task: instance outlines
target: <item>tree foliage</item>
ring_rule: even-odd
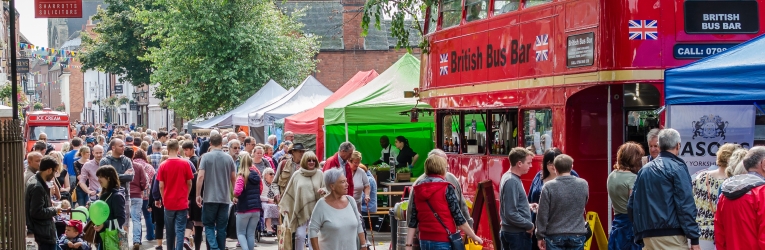
[[[373,24],[374,28],[380,30],[382,21],[386,15],[391,18],[389,31],[391,35],[396,41],[396,48],[405,48],[411,51],[412,47],[410,43],[411,32],[417,32],[419,37],[423,37],[418,47],[427,52],[427,42],[424,38],[425,33],[422,21],[426,16],[427,7],[434,6],[439,0],[369,0],[365,3],[362,19],[362,36],[367,36],[370,24]]]
[[[158,91],[166,93],[169,105],[180,116],[190,118],[209,113],[221,113],[239,105],[271,79],[287,86],[295,86],[314,70],[317,62],[314,58],[319,48],[315,37],[303,36],[301,30],[302,24],[296,20],[300,13],[287,16],[278,10],[272,1],[252,0],[212,0],[206,1],[184,0],[155,0],[166,7],[166,11],[141,11],[137,16],[147,28],[148,34],[161,44],[157,47],[149,48],[149,53],[142,59],[150,61],[157,67],[150,80],[159,84]]]
[[[83,70],[92,69],[123,76],[119,78],[122,83],[129,82],[136,86],[151,84],[150,77],[154,68],[153,62],[139,59],[147,53],[149,48],[155,48],[159,46],[159,42],[143,35],[146,33],[144,23],[135,20],[137,11],[144,10],[162,11],[164,7],[152,0],[105,0],[106,9],[100,9],[92,19],[97,25],[93,30],[96,38],[92,38],[86,33],[82,33],[82,52],[79,58],[83,65]]]

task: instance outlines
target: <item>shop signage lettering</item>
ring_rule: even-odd
[[[31,115],[30,120],[47,121],[61,121],[63,117],[59,116],[32,116]]]
[[[136,103],[130,103],[129,108],[131,109],[129,110],[136,111],[138,110],[138,104]]]
[[[755,111],[753,105],[670,105],[668,124],[667,126],[675,129],[681,134],[681,144],[679,155],[685,162],[691,175],[716,164],[716,154],[720,147],[726,143],[737,143],[748,149],[753,143]]]
[[[697,59],[702,58],[726,51],[727,49],[738,44],[676,44],[674,47],[674,58],[679,59]]]
[[[16,70],[17,68],[17,73],[23,74],[24,73],[29,73],[29,68],[30,64],[29,63],[29,59],[16,59],[17,65]]]
[[[593,65],[594,61],[594,32],[580,34],[576,35],[568,36],[567,41],[567,66],[571,68],[572,67],[576,67],[589,66]]]
[[[685,1],[685,32],[690,33],[756,33],[759,31],[758,2],[753,0],[737,1],[728,1],[719,0],[715,1]]]
[[[123,94],[123,85],[115,85],[115,94]]]
[[[512,40],[510,44],[509,53],[506,47],[496,47],[489,43],[482,52],[481,47],[463,49],[460,51],[451,51],[449,58],[449,67],[450,73],[464,72],[486,68],[499,67],[505,66],[508,62],[512,65],[529,62],[531,49],[531,44],[522,44],[517,40]]]
[[[35,18],[82,18],[82,0],[34,0],[34,6]]]

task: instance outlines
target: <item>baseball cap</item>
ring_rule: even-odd
[[[125,139],[125,142],[133,142],[134,140],[135,139],[131,136],[127,136]]]
[[[86,143],[95,143],[95,137],[91,136],[88,136],[86,139]]]
[[[81,234],[83,229],[83,224],[81,221],[77,220],[70,220],[65,223],[66,226],[75,228],[77,230],[78,234]]]

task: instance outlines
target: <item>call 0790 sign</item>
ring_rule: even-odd
[[[759,29],[758,4],[756,0],[728,1],[719,0],[713,1],[695,1],[689,0],[684,2],[685,14],[685,32],[691,34],[736,34],[757,33]]]

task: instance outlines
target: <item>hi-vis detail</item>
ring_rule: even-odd
[[[628,24],[629,26],[629,40],[658,40],[658,20],[629,20]]]
[[[537,62],[542,61],[546,61],[548,60],[549,38],[548,34],[543,34],[541,35],[536,37],[535,47],[534,48],[536,52],[536,60]]]
[[[442,53],[444,54],[440,54],[440,58],[439,62],[440,68],[440,75],[447,75],[448,73],[448,53]]]

